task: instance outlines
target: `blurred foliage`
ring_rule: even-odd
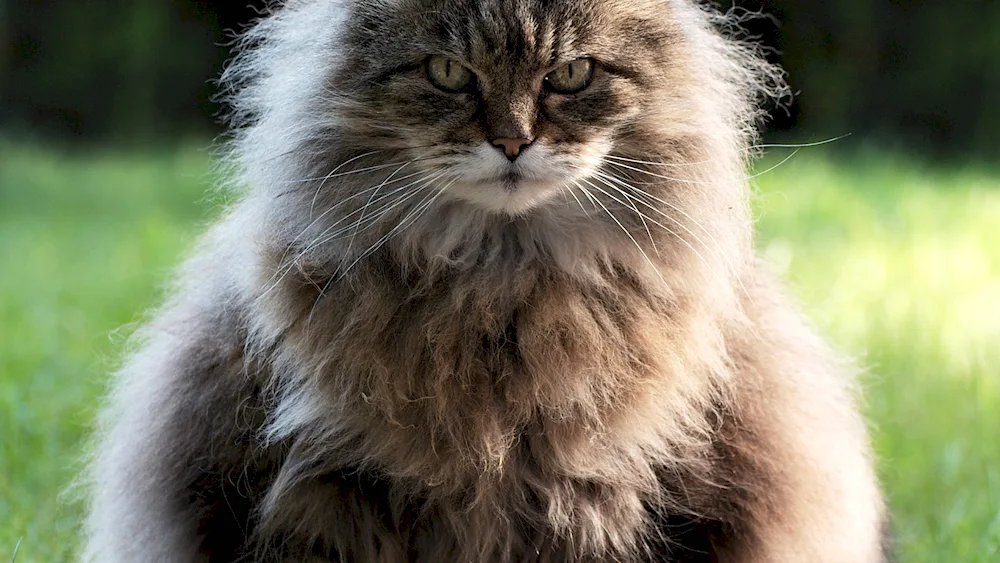
[[[794,88],[802,90],[798,124],[811,131],[842,132],[846,125],[851,132],[870,134],[886,139],[896,138],[913,148],[958,154],[970,151],[993,157],[1000,156],[1000,106],[995,102],[1000,95],[1000,2],[989,0],[845,0],[818,2],[801,0],[776,0],[765,3],[782,23],[777,38]]]
[[[76,2],[68,0],[6,0],[6,31],[0,30],[8,45],[6,66],[0,66],[0,116],[8,127],[29,128],[42,133],[128,141],[141,137],[158,138],[192,129],[206,129],[211,126],[209,99],[214,88],[211,82],[225,58],[215,14],[196,3],[179,0],[104,0],[97,2]]]
[[[772,129],[796,128],[795,139],[837,136],[847,132],[880,138],[883,142],[935,153],[1000,157],[1000,46],[1000,1],[988,0],[734,0],[740,8],[773,15],[749,23],[750,32],[762,38],[788,70],[797,99],[788,112],[775,111]],[[80,2],[69,0],[0,0],[0,127],[90,139],[128,141],[166,137],[188,130],[210,130],[217,107],[211,103],[212,83],[226,57],[227,29],[239,29],[256,17],[263,0],[232,2],[220,0],[108,0]]]

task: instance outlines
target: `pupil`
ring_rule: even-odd
[[[568,67],[568,74],[570,79],[574,78],[573,77],[574,71],[574,63],[571,63]]]
[[[451,74],[451,61],[450,59],[446,61],[446,77],[450,78]]]

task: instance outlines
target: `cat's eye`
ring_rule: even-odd
[[[545,88],[550,91],[561,94],[571,94],[579,92],[587,88],[593,79],[595,69],[594,60],[590,58],[582,58],[573,61],[549,73],[544,79]]]
[[[467,67],[455,60],[442,55],[433,55],[427,60],[426,69],[428,80],[436,87],[444,91],[454,93],[466,91],[475,84],[475,74]]]

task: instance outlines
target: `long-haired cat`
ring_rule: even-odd
[[[188,261],[168,302],[138,334],[135,348],[117,378],[92,466],[93,489],[84,559],[91,562],[604,562],[677,561],[870,563],[883,561],[884,509],[872,468],[864,425],[856,411],[852,367],[810,332],[754,257],[746,175],[760,98],[784,92],[782,77],[752,46],[733,37],[738,21],[691,0],[289,0],[252,27],[223,78],[235,125],[230,162],[240,196]]]

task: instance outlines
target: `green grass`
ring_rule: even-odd
[[[776,269],[785,272],[801,301],[824,332],[867,365],[868,408],[882,475],[894,509],[904,562],[988,562],[1000,558],[1000,172],[979,168],[928,169],[911,160],[881,156],[823,159],[824,149],[811,149],[761,178],[755,208],[760,220],[760,251]],[[158,300],[159,288],[217,206],[205,194],[209,180],[207,155],[194,150],[126,155],[107,153],[67,156],[54,151],[0,144],[0,561],[6,561],[22,537],[18,563],[55,562],[71,559],[79,511],[65,491],[77,470],[88,428],[108,372],[133,321]]]
[[[761,192],[756,208],[760,214],[761,251],[777,268],[785,270],[813,318],[839,345],[862,358],[869,371],[865,383],[881,476],[888,490],[906,562],[964,562],[1000,560],[1000,175],[977,170],[932,171],[906,160],[865,159],[837,164],[812,158],[801,158],[761,179]]]

